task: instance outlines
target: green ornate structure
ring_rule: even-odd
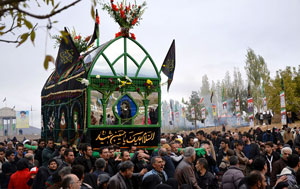
[[[160,74],[153,60],[144,47],[135,40],[128,37],[118,37],[103,44],[87,53],[78,61],[71,64],[69,68],[63,74],[59,75],[54,71],[47,81],[42,91],[42,137],[45,138],[53,137],[58,142],[63,139],[67,139],[70,143],[77,144],[81,142],[90,142],[95,150],[104,146],[116,144],[122,147],[134,146],[152,148],[156,147],[159,142],[161,122],[161,99]]]

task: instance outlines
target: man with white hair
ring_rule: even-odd
[[[181,188],[181,185],[186,184],[190,186],[192,186],[192,188],[199,189],[201,188],[198,186],[193,167],[193,162],[195,161],[196,157],[195,149],[192,147],[186,147],[184,153],[184,159],[180,162],[175,171],[175,177],[178,182],[178,184]]]
[[[280,174],[284,167],[285,168],[287,166],[288,156],[292,154],[292,149],[289,147],[283,147],[281,151],[281,158],[279,160],[275,161],[272,167],[271,177],[270,184],[272,188],[275,184],[277,179],[277,175]]]

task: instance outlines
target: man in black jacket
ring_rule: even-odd
[[[38,144],[38,148],[35,153],[35,160],[38,160],[39,164],[38,163],[38,167],[42,166],[42,152],[45,146],[45,140],[43,139],[39,139]]]
[[[219,188],[217,179],[215,177],[212,173],[208,171],[208,165],[209,167],[207,160],[204,158],[200,158],[197,160],[196,167],[196,177],[198,185],[203,189],[217,189]]]
[[[166,148],[160,148],[159,152],[159,156],[162,157],[162,158],[165,162],[164,170],[166,173],[169,179],[170,178],[174,178],[175,168],[174,164],[172,160],[168,154]]]
[[[91,173],[94,169],[95,159],[96,158],[92,157],[92,149],[91,145],[87,144],[84,144],[82,148],[83,156],[80,156],[75,159],[75,164],[79,164],[84,166],[84,172],[87,173]]]
[[[101,147],[99,150],[100,157],[104,159],[106,161],[106,165],[105,172],[109,174],[111,176],[115,175],[116,171],[115,168],[115,166],[112,161],[108,160],[110,159],[109,154],[108,147],[104,146],[105,147]]]
[[[267,169],[268,167],[266,175],[267,182],[270,186],[270,179],[271,173],[273,169],[273,163],[276,161],[280,159],[280,155],[278,153],[273,150],[273,143],[269,141],[265,145],[265,151],[264,156],[266,160],[267,164]]]
[[[43,166],[47,167],[48,163],[49,160],[58,155],[58,151],[55,150],[54,144],[54,140],[50,138],[49,137],[47,144],[47,146],[44,150],[43,148],[42,156]]]
[[[259,148],[257,144],[253,143],[251,143],[250,138],[250,134],[248,133],[244,133],[243,137],[242,138],[243,142],[245,143],[243,151],[246,156],[249,160],[250,165],[251,164],[254,158],[260,154],[259,152]]]

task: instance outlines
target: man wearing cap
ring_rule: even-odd
[[[288,156],[292,154],[292,149],[289,147],[283,147],[281,151],[281,158],[275,162],[274,163],[272,167],[271,177],[270,184],[272,188],[275,184],[277,179],[277,174],[280,174],[283,168],[285,168],[287,164],[288,158]]]

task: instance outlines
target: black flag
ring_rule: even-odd
[[[210,100],[212,104],[213,99],[213,95],[214,95],[213,91],[212,91],[210,99]]]
[[[169,91],[169,88],[172,82],[175,69],[175,41],[174,39],[169,50],[162,65],[161,70],[168,78],[168,84],[167,91]]]
[[[88,45],[89,46],[93,44],[96,39],[97,39],[97,47],[99,47],[99,22],[100,24],[97,8],[96,10],[96,17],[94,31],[93,35]]]
[[[68,69],[77,61],[79,57],[79,53],[75,46],[73,41],[70,35],[66,29],[65,27],[66,36],[63,37],[60,44],[58,54],[57,56],[55,66],[56,64],[56,70],[59,75],[60,75],[66,71]]]

